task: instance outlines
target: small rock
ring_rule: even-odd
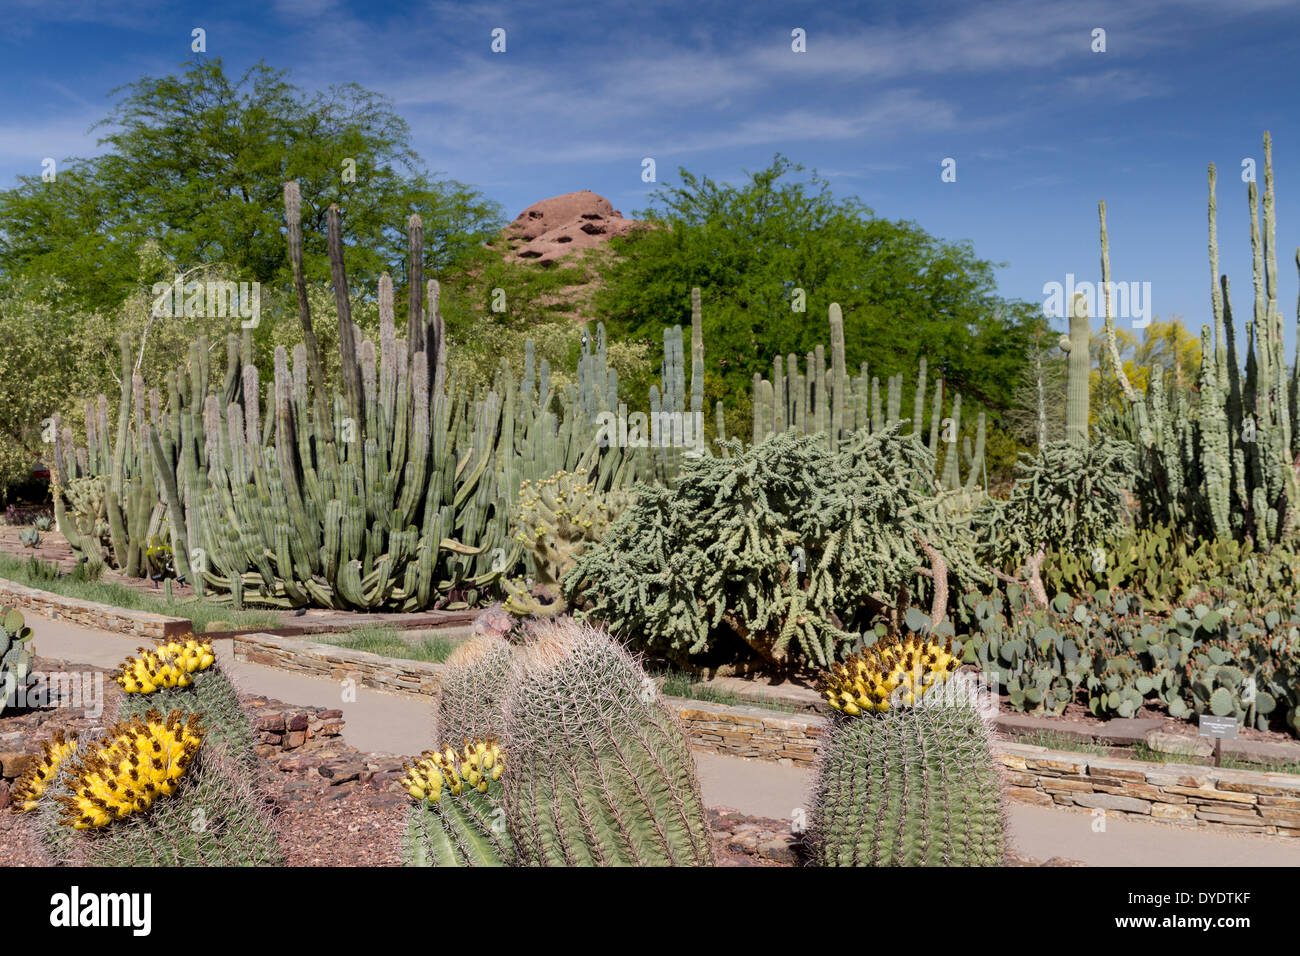
[[[792,838],[788,837],[780,837],[757,844],[757,853],[760,857],[781,863],[794,864],[797,860]]]
[[[0,754],[0,776],[11,779],[15,779],[22,775],[30,766],[36,762],[37,755],[32,753],[7,752]]]
[[[296,731],[285,734],[282,747],[287,750],[302,747],[305,743],[307,738],[305,732]]]
[[[272,714],[261,717],[255,723],[255,729],[268,733],[281,734],[285,731],[285,720],[283,714]]]
[[[1176,734],[1159,730],[1153,730],[1146,735],[1145,740],[1146,744],[1153,749],[1164,753],[1208,757],[1213,753],[1213,745],[1208,738]]]
[[[11,802],[10,788],[7,782],[0,780],[0,810],[7,809]]]
[[[738,833],[727,843],[727,849],[737,852],[752,854],[757,852],[759,843],[758,834],[751,830]]]
[[[322,721],[343,718],[343,711],[336,709],[320,711],[317,715]]]
[[[307,714],[295,714],[288,718],[286,725],[287,729],[292,732],[305,732],[309,726],[309,718]]]

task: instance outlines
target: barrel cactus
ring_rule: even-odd
[[[113,677],[125,692],[120,715],[125,718],[141,716],[151,709],[169,712],[175,708],[184,713],[201,715],[208,739],[227,748],[229,757],[251,770],[256,762],[252,729],[232,683],[215,659],[211,643],[190,636],[169,641],[151,649],[141,648],[136,656],[126,659]]]
[[[409,812],[403,844],[403,861],[407,866],[503,866],[513,863],[513,852],[503,811],[497,803],[493,785],[499,782],[505,767],[499,744],[492,737],[466,742],[459,754],[449,746],[422,754],[421,759],[408,766],[401,784],[416,802]]]
[[[959,664],[949,643],[922,635],[878,643],[832,668],[822,682],[827,702],[838,711],[823,737],[807,842],[813,863],[829,866],[999,865],[1005,852],[1005,817],[989,740],[991,734],[969,681],[951,679]]]
[[[227,866],[280,865],[283,861],[265,801],[242,764],[219,742],[207,738],[200,714],[173,709],[167,716],[152,708],[143,714],[119,720],[103,736],[80,747],[75,759],[65,759],[57,766],[47,794],[37,807],[45,844],[55,861],[64,865],[140,867],[145,866]]]
[[[23,615],[16,609],[0,610],[0,708],[0,715],[16,697],[17,691],[27,686],[30,681],[33,661],[35,656],[31,629],[25,625]]]
[[[512,762],[503,793],[508,823],[520,862],[529,865],[711,865],[710,840],[693,760],[676,717],[659,698],[654,683],[629,653],[599,629],[562,618],[535,627],[507,700],[505,749]]]
[[[455,649],[444,662],[437,708],[437,728],[435,739],[454,741],[500,736],[504,731],[504,713],[505,697],[512,671],[512,650],[510,644],[496,634],[484,633],[473,637]]]

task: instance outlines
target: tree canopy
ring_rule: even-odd
[[[426,275],[444,275],[450,264],[496,232],[504,222],[500,207],[463,183],[432,180],[409,146],[409,128],[383,97],[351,83],[308,96],[291,84],[284,73],[259,63],[233,79],[216,58],[192,61],[180,76],[148,77],[114,91],[117,102],[103,122],[102,156],[64,161],[51,183],[38,176],[20,177],[17,187],[0,193],[0,277],[32,276],[63,281],[72,304],[87,310],[114,308],[127,298],[140,280],[138,249],[152,241],[177,273],[202,264],[220,263],[241,280],[279,286],[289,283],[283,228],[282,183],[295,178],[301,185],[306,266],[309,275],[326,275],[325,216],[331,202],[344,209],[350,273],[358,283],[371,283],[387,268],[403,286],[406,218],[417,211],[425,221]]]
[[[922,355],[967,397],[990,409],[1008,408],[1026,356],[1034,306],[997,297],[992,263],[977,258],[969,243],[942,242],[911,222],[882,220],[856,199],[835,198],[823,177],[798,177],[805,169],[778,154],[768,167],[736,186],[679,170],[681,183],[656,190],[651,208],[637,214],[659,226],[611,242],[617,257],[608,265],[595,306],[614,334],[656,340],[666,325],[689,322],[689,288],[703,288],[706,376],[710,400],[746,395],[754,371],[768,373],[774,354],[802,355],[826,338],[826,311],[833,301],[842,305],[849,368],[865,361],[882,378],[902,371],[911,380]],[[794,310],[799,289],[807,311]]]

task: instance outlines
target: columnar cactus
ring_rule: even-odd
[[[1091,354],[1090,352],[1091,330],[1086,297],[1077,293],[1072,303],[1069,321],[1069,335],[1062,337],[1061,347],[1068,353],[1068,374],[1066,420],[1066,439],[1079,444],[1087,444],[1089,437]]]
[[[1216,171],[1209,166],[1209,245],[1214,323],[1202,329],[1202,364],[1194,404],[1188,407],[1180,394],[1173,407],[1158,370],[1145,394],[1137,397],[1132,407],[1139,440],[1136,492],[1143,505],[1143,520],[1149,523],[1172,522],[1204,538],[1231,537],[1263,547],[1286,538],[1300,523],[1300,488],[1293,463],[1300,452],[1300,428],[1297,405],[1299,379],[1295,370],[1288,371],[1283,349],[1282,316],[1277,307],[1276,223],[1270,136],[1264,135],[1264,194],[1261,200],[1255,181],[1247,187],[1255,296],[1252,319],[1246,323],[1248,342],[1244,374],[1239,362],[1227,276],[1218,275]]]
[[[751,441],[756,444],[778,432],[791,431],[799,435],[826,434],[828,448],[833,451],[847,442],[854,432],[881,433],[898,423],[902,414],[904,378],[901,374],[888,378],[882,398],[879,379],[870,375],[864,362],[855,376],[847,369],[843,318],[839,305],[833,303],[828,311],[831,343],[830,369],[826,368],[823,346],[807,354],[804,373],[799,372],[796,356],[775,359],[771,381],[755,372],[751,394],[754,428]],[[961,395],[946,388],[942,377],[933,382],[933,403],[930,415],[929,449],[936,457],[935,474],[943,491],[964,488],[973,492],[984,483],[985,420],[983,411],[979,415],[974,446],[963,456],[960,447]],[[909,433],[922,440],[928,381],[928,362],[922,356],[917,374]],[[940,454],[939,441],[942,433],[945,451]],[[951,423],[942,415],[946,403]],[[963,457],[966,463],[964,480],[960,465]]]
[[[513,684],[508,704],[505,749],[511,762],[504,798],[510,832],[521,863],[532,865],[709,865],[712,861],[710,838],[692,756],[676,717],[659,698],[653,681],[624,649],[597,630],[564,618],[539,626],[520,675]]]
[[[991,866],[1001,864],[1005,851],[1005,815],[991,749],[991,732],[970,684],[950,679],[958,664],[949,647],[932,639],[912,637],[900,642],[882,642],[836,666],[822,684],[828,701],[838,712],[823,736],[807,841],[813,863],[826,866]]]

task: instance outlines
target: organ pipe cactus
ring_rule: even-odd
[[[836,303],[829,309],[830,365],[828,369],[822,345],[808,354],[801,372],[795,355],[775,358],[771,380],[755,373],[752,392],[754,430],[751,438],[755,444],[775,433],[790,431],[798,435],[827,434],[827,446],[833,451],[858,431],[883,432],[901,420],[904,380],[902,373],[887,379],[883,398],[878,377],[869,376],[867,364],[862,362],[856,375],[850,374],[847,366],[842,312]],[[961,448],[961,394],[947,389],[942,377],[933,382],[929,446],[935,457],[935,476],[943,490],[974,490],[984,482],[986,431],[985,413],[978,414],[973,448]],[[927,360],[921,357],[911,411],[911,434],[922,437],[929,381]],[[942,412],[946,403],[950,412],[946,419]],[[938,444],[941,437],[945,446],[942,454]],[[960,465],[965,460],[965,480]]]
[[[600,631],[567,619],[555,619],[538,626],[507,705],[505,750],[512,764],[505,778],[504,802],[510,833],[521,863],[528,865],[709,865],[713,861],[709,833],[693,760],[677,718],[659,698],[654,683],[629,654]]]
[[[826,698],[837,712],[823,735],[807,842],[813,864],[828,866],[988,866],[1001,864],[1006,848],[1005,815],[991,749],[991,731],[971,682],[951,679],[957,665],[948,645],[929,638],[912,637],[903,640],[880,642],[833,669],[822,682]]]
[[[251,334],[228,336],[224,378],[213,375],[205,336],[193,343],[186,363],[169,374],[166,388],[148,391],[130,367],[129,341],[122,339],[124,386],[118,408],[117,441],[110,442],[106,398],[88,413],[86,446],[78,449],[67,429],[56,429],[57,481],[67,494],[80,479],[103,482],[103,535],[114,564],[128,573],[146,573],[150,540],[169,534],[177,577],[241,603],[369,610],[413,610],[476,597],[528,560],[510,531],[510,512],[520,485],[565,470],[581,474],[600,491],[627,488],[640,479],[667,482],[679,459],[662,449],[626,448],[599,441],[598,415],[619,409],[616,377],[608,366],[603,326],[585,340],[576,383],[557,389],[545,364],[535,370],[531,354],[521,383],[504,360],[490,389],[472,394],[447,373],[445,336],[437,281],[417,282],[424,232],[417,216],[408,223],[412,262],[406,338],[396,335],[393,283],[386,275],[379,280],[379,344],[364,339],[351,319],[340,210],[328,213],[331,277],[340,318],[341,394],[323,380],[302,265],[301,198],[294,183],[285,190],[289,248],[305,342],[291,351],[277,349],[271,381],[263,383],[253,362]],[[657,410],[682,413],[685,402],[680,341],[670,349],[662,398],[651,395]],[[72,521],[59,494],[55,513],[74,548],[89,549],[92,529]],[[693,329],[692,363],[702,366],[702,342]],[[692,404],[702,403],[702,379],[692,387]]]
[[[1270,135],[1264,134],[1264,190],[1261,198],[1256,182],[1247,183],[1255,306],[1246,325],[1247,343],[1243,351],[1237,342],[1227,275],[1219,275],[1215,166],[1209,165],[1209,251],[1213,324],[1202,327],[1202,362],[1195,398],[1189,406],[1181,396],[1171,400],[1158,369],[1145,393],[1133,396],[1132,409],[1138,436],[1136,491],[1147,523],[1171,522],[1201,537],[1249,540],[1262,549],[1289,536],[1300,521],[1296,506],[1300,491],[1293,463],[1300,452],[1300,424],[1297,420],[1300,361],[1289,370],[1283,350],[1283,320],[1277,304],[1276,220]],[[1103,209],[1102,242],[1106,244]]]

